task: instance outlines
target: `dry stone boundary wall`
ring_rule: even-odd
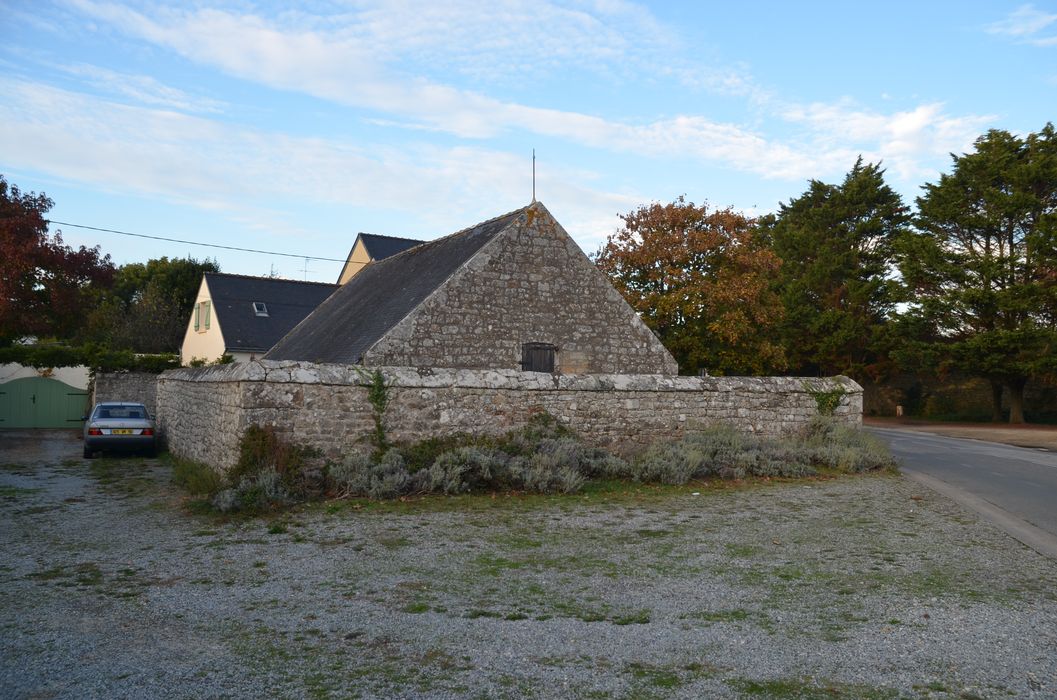
[[[861,425],[862,389],[849,378],[805,379],[798,378],[688,377],[653,375],[555,375],[504,370],[423,369],[379,367],[391,386],[386,421],[389,438],[398,442],[460,432],[494,435],[524,425],[532,415],[546,411],[582,435],[586,442],[626,454],[660,439],[675,439],[711,423],[726,423],[746,431],[773,437],[798,433],[818,412],[814,392],[840,389],[845,393],[834,416],[850,425]],[[226,470],[237,461],[239,437],[249,425],[275,425],[289,440],[321,449],[331,459],[351,451],[368,451],[373,422],[362,367],[262,360],[221,366],[170,370],[158,377],[158,416],[160,429],[172,453]]]
[[[158,375],[150,373],[126,372],[112,372],[104,373],[100,372],[95,375],[92,381],[92,404],[101,402],[114,401],[135,402],[144,404],[151,414],[157,413],[156,401],[157,381]]]

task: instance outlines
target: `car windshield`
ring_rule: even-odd
[[[104,406],[97,409],[95,419],[144,419],[147,417],[144,407],[140,406]]]

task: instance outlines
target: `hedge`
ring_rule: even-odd
[[[87,366],[93,373],[104,372],[131,371],[157,374],[180,366],[180,357],[175,354],[137,354],[127,350],[113,350],[91,345],[76,347],[56,345],[14,345],[0,348],[0,363],[15,363],[40,369],[47,368]]]

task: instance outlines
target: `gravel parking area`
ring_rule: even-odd
[[[80,442],[68,432],[5,432],[0,441],[0,697],[498,697],[1057,698],[1057,566],[947,500],[895,475],[716,487],[707,485],[561,497],[433,498],[381,506],[331,501],[269,519],[224,521],[187,512],[164,460],[80,458]]]

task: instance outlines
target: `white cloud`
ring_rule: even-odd
[[[1004,19],[987,26],[986,31],[992,34],[1011,37],[1025,43],[1043,47],[1052,46],[1057,46],[1057,32],[1053,32],[1050,28],[1057,29],[1057,13],[1051,13],[1039,10],[1029,3],[1021,6]]]
[[[173,111],[126,106],[83,94],[0,78],[0,123],[0,153],[4,154],[5,168],[37,171],[113,193],[154,197],[211,211],[268,233],[309,234],[283,214],[314,204],[391,209],[407,220],[409,208],[439,235],[497,214],[497,208],[515,209],[531,199],[531,180],[525,157],[481,148],[444,148],[415,142],[399,148],[363,146],[337,140],[297,137],[239,127]],[[640,198],[607,193],[579,185],[593,176],[551,168],[539,181],[540,193],[587,250],[615,226],[615,212],[630,209]],[[600,233],[597,226],[605,218],[612,219]]]
[[[872,162],[882,161],[895,176],[905,181],[913,181],[934,175],[935,170],[930,163],[951,153],[966,151],[988,123],[996,118],[991,115],[954,116],[944,112],[942,103],[922,104],[913,109],[891,113],[882,113],[861,107],[849,99],[834,102],[787,106],[783,116],[789,120],[808,124],[817,137],[817,143],[826,150],[856,151]],[[845,168],[852,162],[845,156]]]
[[[84,82],[111,94],[128,98],[144,105],[157,106],[195,113],[216,113],[222,111],[225,106],[223,102],[204,97],[192,95],[182,90],[163,84],[151,76],[119,72],[92,65],[80,63],[58,67],[59,71],[81,78]]]
[[[770,178],[802,179],[842,170],[860,153],[887,160],[896,172],[908,178],[924,170],[918,161],[964,145],[967,131],[989,118],[943,115],[938,105],[923,105],[914,110],[890,114],[870,113],[839,103],[786,109],[740,72],[701,73],[702,80],[730,93],[745,95],[807,129],[783,142],[740,125],[716,122],[700,115],[684,115],[643,123],[620,122],[577,112],[543,108],[495,99],[483,94],[392,71],[384,59],[408,51],[436,52],[465,45],[475,36],[502,44],[487,55],[520,57],[526,45],[547,54],[547,42],[539,38],[558,25],[586,35],[577,50],[579,58],[606,60],[609,47],[628,44],[608,35],[614,30],[589,12],[542,3],[539,12],[564,16],[565,22],[519,21],[533,7],[517,2],[498,2],[492,14],[469,11],[469,7],[399,3],[383,12],[372,6],[358,15],[330,17],[285,16],[282,31],[260,17],[217,10],[160,11],[153,17],[113,4],[74,0],[85,11],[135,35],[170,48],[191,59],[254,82],[380,113],[373,121],[445,132],[464,138],[487,139],[512,129],[550,136],[601,149],[650,156],[690,158],[724,165]],[[632,5],[607,3],[602,17],[630,17],[646,26],[646,34],[661,36],[664,32]],[[481,17],[506,19],[490,34],[481,23]],[[511,35],[510,26],[521,28],[525,36]],[[587,38],[598,31],[604,36],[591,42]]]

